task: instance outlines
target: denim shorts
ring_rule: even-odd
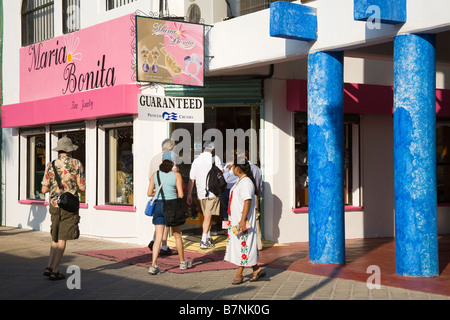
[[[161,200],[156,200],[155,202],[155,206],[153,214],[153,224],[156,225],[166,225],[165,213],[164,210],[163,205],[163,201]]]

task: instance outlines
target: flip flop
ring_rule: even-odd
[[[238,285],[243,283],[243,279],[245,278],[241,277],[243,278],[237,279],[235,278],[232,282],[233,285]]]
[[[249,280],[250,282],[254,282],[259,280],[259,279],[264,277],[266,276],[266,272],[261,269],[260,270],[260,271],[250,279]]]

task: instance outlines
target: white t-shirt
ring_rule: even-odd
[[[196,181],[197,195],[198,199],[206,199],[206,179],[209,172],[212,166],[212,154],[205,151],[198,156],[193,162],[191,166],[190,175],[190,179]],[[221,161],[219,157],[215,155],[215,163],[217,167],[221,168]],[[209,192],[209,198],[221,195],[215,195],[211,192]]]

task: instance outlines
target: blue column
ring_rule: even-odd
[[[309,259],[311,263],[330,264],[340,264],[345,263],[344,205],[344,155],[343,106],[343,52],[317,52],[309,55],[308,60],[308,153],[309,201]]]
[[[435,36],[430,34],[424,35],[409,34],[396,36],[394,43],[394,158],[395,180],[395,232],[396,254],[396,271],[398,275],[416,277],[429,277],[439,275],[438,258],[437,225],[436,157],[436,99],[435,66]]]

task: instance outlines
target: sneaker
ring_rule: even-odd
[[[186,270],[192,268],[192,261],[183,261],[185,262],[181,262],[180,265],[180,270]]]
[[[200,244],[200,248],[205,249],[210,249],[215,247],[211,240],[211,238],[207,238],[207,240],[205,242],[201,241]]]
[[[157,267],[159,266],[151,266],[148,271],[149,274],[155,275],[161,272],[161,270]]]
[[[215,247],[213,243],[211,238],[208,238],[206,242],[206,244],[208,247],[209,248],[213,248]]]

